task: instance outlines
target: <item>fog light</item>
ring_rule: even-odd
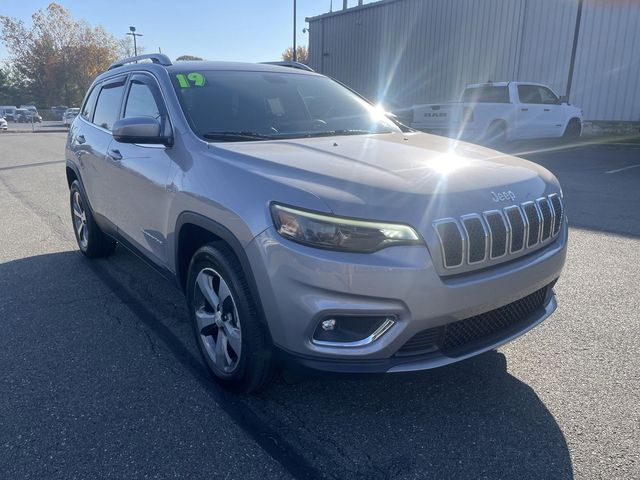
[[[319,320],[312,336],[312,342],[317,345],[331,347],[359,347],[370,344],[376,340],[391,328],[395,323],[396,319],[395,315],[339,314],[332,313],[323,319]]]
[[[332,318],[333,319],[329,319],[322,321],[321,325],[323,330],[326,331],[330,331],[335,329],[336,324],[336,320]]]

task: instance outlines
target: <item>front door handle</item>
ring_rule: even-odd
[[[530,109],[526,108],[521,108],[521,111],[527,111]]]
[[[80,144],[84,144],[86,141],[85,136],[81,134],[76,137],[77,142]]]
[[[545,108],[544,110],[545,112],[549,112],[551,110],[549,108]]]
[[[122,155],[118,149],[109,149],[107,156],[113,161],[119,161],[123,159]]]

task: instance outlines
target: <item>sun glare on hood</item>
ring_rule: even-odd
[[[428,167],[437,172],[446,175],[462,168],[469,164],[469,160],[452,152],[447,152],[427,162]]]

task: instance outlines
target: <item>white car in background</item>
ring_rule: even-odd
[[[5,118],[4,117],[0,117],[0,130],[5,131],[9,130],[8,129],[8,124]]]
[[[69,108],[64,112],[63,117],[63,122],[66,127],[70,127],[71,124],[78,114],[80,109],[78,108]]]
[[[566,99],[559,97],[546,85],[528,82],[489,82],[491,83],[467,85],[458,103],[453,103],[417,105],[413,107],[413,116],[412,127],[423,131],[452,137],[476,143],[495,145],[514,140],[548,138],[559,138],[576,139],[582,134],[582,110],[567,103]]]

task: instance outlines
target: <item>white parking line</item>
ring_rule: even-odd
[[[611,174],[619,172],[626,170],[640,167],[640,164],[636,165],[633,165],[625,167],[618,169],[607,171],[604,173]]]

